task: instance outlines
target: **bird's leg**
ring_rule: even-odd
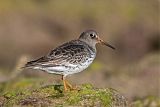
[[[67,91],[67,86],[65,78],[66,77],[62,75],[62,78],[64,86],[64,91]]]
[[[75,86],[72,86],[66,79],[66,84],[70,89],[71,90],[79,90],[79,88]]]
[[[71,89],[73,89],[72,85],[66,80],[66,85]]]
[[[62,75],[62,78],[64,86],[64,91],[67,91],[69,87],[70,90],[77,90],[77,87],[73,87],[65,78],[66,77]]]

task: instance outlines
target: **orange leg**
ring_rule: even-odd
[[[69,87],[70,90],[77,90],[77,87],[72,87],[72,85],[64,78],[66,77],[62,75],[62,78],[64,86],[64,91],[67,91]]]
[[[73,89],[72,85],[66,80],[66,85],[71,89]]]
[[[68,90],[67,87],[66,81],[64,76],[62,76],[62,78],[64,86],[64,91],[67,91]]]

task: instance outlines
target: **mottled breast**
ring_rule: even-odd
[[[89,45],[82,41],[76,40],[72,40],[74,41],[71,41],[57,48],[50,53],[49,56],[52,57],[52,61],[51,59],[52,64],[57,65],[57,66],[57,70],[56,67],[54,67],[54,71],[55,69],[58,71],[62,70],[65,72],[62,72],[68,75],[69,74],[77,73],[84,70],[85,69],[92,63],[96,55],[96,49],[93,48],[89,46]],[[58,68],[61,67],[61,69]]]

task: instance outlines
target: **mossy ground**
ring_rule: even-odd
[[[63,85],[50,85],[42,86],[37,84],[35,79],[19,79],[17,83],[17,81],[18,80],[7,83],[1,84],[0,90],[1,88],[0,102],[0,106],[19,106],[27,106],[32,107],[32,106],[36,107],[43,106],[101,106],[114,107],[112,106],[121,107],[127,107],[127,103],[126,99],[122,96],[116,91],[112,89],[107,88],[105,89],[97,89],[92,86],[93,85],[88,84],[84,84],[80,86],[79,85],[79,90],[75,90],[64,92],[63,89]]]
[[[90,84],[83,84],[79,86],[78,90],[73,90],[65,92],[63,90],[63,85],[59,84],[42,85],[41,82],[45,80],[30,78],[18,78],[18,79],[3,83],[0,84],[0,107],[2,106],[6,107],[17,106],[23,107],[21,106],[28,107],[38,107],[43,106],[41,107],[52,106],[62,107],[65,106],[81,106],[110,107],[160,107],[160,99],[156,97],[152,97],[152,96],[137,100],[129,104],[125,97],[124,97],[115,90],[110,88],[101,89],[95,88]]]

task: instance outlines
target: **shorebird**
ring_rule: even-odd
[[[84,70],[85,69],[92,63],[96,56],[97,51],[96,50],[96,44],[100,44],[105,45],[113,49],[115,49],[115,48],[106,42],[103,41],[98,35],[96,31],[92,30],[88,30],[82,33],[81,33],[78,39],[69,41],[70,42],[65,43],[50,51],[50,53],[38,59],[28,62],[25,66],[25,68],[28,68],[40,70],[50,73],[62,75],[63,85],[64,83],[64,89],[65,91],[69,89],[68,88],[72,89],[73,88],[71,84],[66,80],[66,76],[70,75],[71,74],[78,73]]]

